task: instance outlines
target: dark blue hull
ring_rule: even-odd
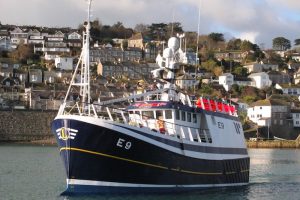
[[[173,140],[163,139],[160,141],[152,136],[147,138],[141,131],[134,132],[135,136],[131,134],[125,134],[120,131],[76,120],[63,119],[56,119],[52,124],[52,130],[56,137],[65,166],[68,182],[68,186],[67,193],[126,193],[149,192],[168,192],[194,190],[200,188],[206,187],[242,185],[249,183],[249,158],[246,152],[241,149],[221,149],[202,149],[192,145],[186,146],[179,142]],[[211,151],[241,154],[243,158],[235,159],[213,160],[188,157],[181,153],[177,153],[162,147],[167,145],[171,148],[176,149],[180,152],[186,148],[195,149],[198,151]],[[152,143],[147,141],[154,141],[155,145]],[[132,132],[135,130],[126,130]]]

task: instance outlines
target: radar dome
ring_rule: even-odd
[[[179,40],[175,37],[171,37],[168,41],[168,47],[173,49],[176,50],[179,48]]]
[[[164,48],[163,55],[164,58],[169,58],[173,57],[173,50],[170,48],[166,48],[165,50]]]

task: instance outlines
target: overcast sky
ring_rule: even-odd
[[[213,32],[221,32],[225,34],[227,39],[233,37],[247,39],[258,44],[264,43],[266,47],[271,47],[273,37],[283,36],[290,40],[293,46],[295,38],[300,38],[300,0],[109,0],[93,0],[92,5],[92,19],[98,18],[104,24],[111,25],[119,21],[123,23],[126,27],[134,28],[136,24],[142,23],[147,24],[163,22],[168,23],[174,21],[181,22],[185,31],[197,31],[198,17],[198,11],[200,6],[200,34],[205,34]],[[86,17],[86,0],[0,0],[0,20],[2,24],[31,25],[55,27],[65,27],[65,26],[77,28],[79,24],[83,22]]]

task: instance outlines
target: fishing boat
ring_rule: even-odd
[[[65,169],[67,186],[66,193],[128,193],[151,192],[175,192],[195,190],[202,188],[246,185],[249,181],[249,158],[244,139],[244,133],[235,108],[231,105],[224,102],[201,97],[193,101],[191,97],[180,90],[175,83],[175,73],[183,59],[184,54],[180,47],[180,40],[174,36],[168,40],[168,47],[163,50],[163,54],[157,61],[159,68],[152,72],[155,79],[163,83],[150,90],[143,90],[126,97],[93,103],[91,96],[89,59],[90,25],[90,14],[91,0],[88,3],[88,18],[83,36],[83,47],[65,98],[51,126],[52,131],[56,138]],[[72,91],[78,91],[79,95],[77,98],[72,98]]]

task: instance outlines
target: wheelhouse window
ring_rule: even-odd
[[[197,123],[197,115],[195,114],[191,115],[193,116],[193,123]]]
[[[156,119],[159,119],[163,117],[163,111],[159,110],[157,111],[156,112]]]
[[[154,119],[154,115],[153,111],[142,111],[142,116],[143,118]]]
[[[172,119],[172,110],[166,110],[165,113],[165,119]]]
[[[183,111],[181,111],[181,119],[182,121],[186,121],[186,113]]]
[[[175,111],[176,119],[176,120],[180,120],[180,114],[179,110],[177,110]]]
[[[187,122],[191,122],[191,113],[187,112]]]

